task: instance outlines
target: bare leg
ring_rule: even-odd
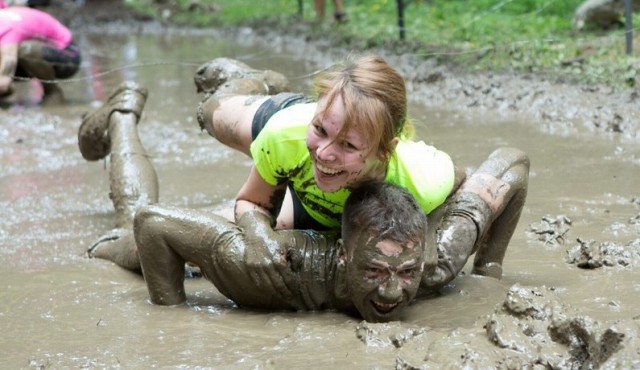
[[[347,17],[344,6],[342,0],[333,0],[334,8],[334,18],[336,22],[342,23],[347,22]]]
[[[462,185],[448,202],[446,211],[436,233],[438,260],[434,274],[423,277],[423,287],[431,291],[443,286],[455,278],[464,266],[469,256],[477,251],[477,255],[475,259],[473,273],[500,278],[502,273],[501,265],[509,242],[513,234],[526,198],[529,172],[529,159],[525,153],[515,148],[502,148],[493,152],[489,157]]]
[[[316,14],[316,18],[319,22],[320,21],[324,20],[325,14],[325,0],[314,0],[314,9]]]
[[[253,140],[252,135],[252,123],[254,115],[263,102],[269,97],[265,95],[261,96],[240,95],[223,97],[219,94],[214,94],[209,96],[202,101],[198,108],[198,118],[201,128],[205,130],[220,142],[225,145],[241,152],[250,157],[250,145]]]

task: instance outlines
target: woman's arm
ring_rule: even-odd
[[[241,188],[236,198],[235,211],[235,216],[236,222],[246,211],[256,210],[269,216],[272,220],[272,226],[275,226],[275,221],[277,216],[280,211],[286,191],[286,184],[278,185],[275,186],[268,183],[264,180],[253,166],[247,179]]]

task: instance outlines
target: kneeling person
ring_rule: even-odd
[[[21,6],[6,7],[0,0],[0,98],[4,98],[12,93],[13,78],[35,78],[41,81],[44,92],[44,102],[62,101],[64,97],[61,90],[55,81],[71,77],[78,71],[81,60],[81,54],[79,48],[75,45],[71,31],[55,18],[47,13],[39,10]]]

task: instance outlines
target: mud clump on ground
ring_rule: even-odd
[[[610,369],[637,368],[640,364],[637,354],[638,345],[638,320],[621,321],[606,325],[576,312],[572,307],[561,302],[551,288],[521,286],[516,284],[509,289],[503,303],[497,307],[492,314],[478,320],[477,329],[455,330],[445,335],[426,328],[417,328],[406,325],[361,323],[356,330],[356,335],[365,345],[384,349],[396,354],[396,369],[465,368],[475,369],[486,368],[517,369],[592,369],[605,368]]]

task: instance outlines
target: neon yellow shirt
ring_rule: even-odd
[[[331,193],[322,192],[315,183],[313,172],[313,165],[306,144],[306,132],[316,110],[316,103],[293,105],[274,114],[251,145],[250,150],[257,170],[266,182],[273,185],[288,183],[294,190],[308,214],[323,225],[336,229],[340,227],[344,204],[350,192],[344,189]],[[444,202],[452,190],[455,176],[453,163],[449,155],[421,141],[402,140],[397,146],[390,159],[385,180],[389,182],[403,187],[413,194],[424,211],[428,214]]]

